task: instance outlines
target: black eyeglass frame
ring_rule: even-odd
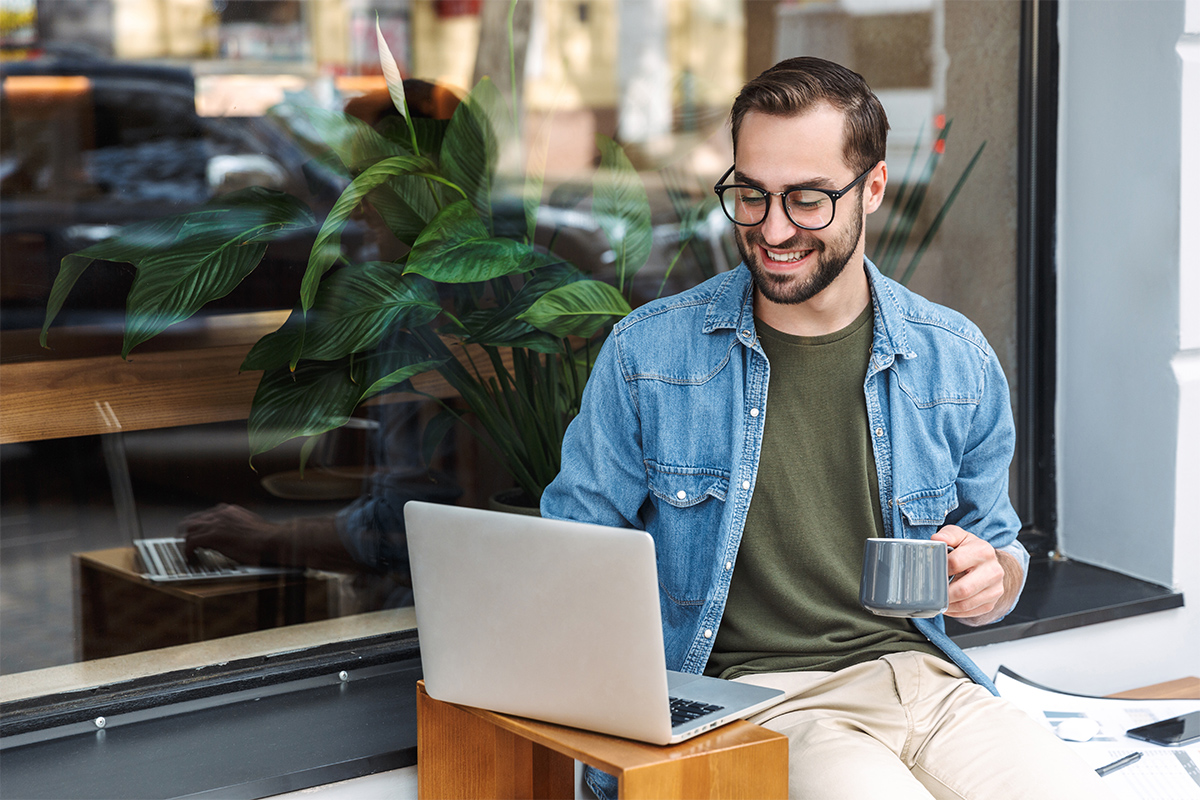
[[[780,192],[768,192],[760,187],[747,184],[727,184],[723,183],[733,172],[736,165],[732,165],[715,185],[713,189],[725,214],[734,224],[744,227],[754,227],[763,223],[769,214],[770,208],[769,198],[762,218],[758,222],[748,223],[736,221],[725,205],[723,194],[726,190],[736,188],[750,189],[759,192],[767,197],[779,197],[781,205],[786,217],[794,226],[806,230],[821,230],[831,225],[836,216],[836,202],[864,180],[878,164],[877,162],[840,190],[830,190],[814,187],[800,187]],[[815,191],[827,195],[831,201],[831,212],[829,221],[822,225],[813,227],[800,224],[793,219],[787,207],[786,196],[796,191]]]

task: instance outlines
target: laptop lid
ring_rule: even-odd
[[[425,685],[430,697],[645,741],[664,743],[672,739],[653,541],[646,532],[412,501],[404,506]]]

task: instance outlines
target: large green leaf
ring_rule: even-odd
[[[49,327],[60,311],[71,290],[84,271],[97,259],[135,264],[173,243],[185,223],[183,215],[126,226],[118,236],[100,242],[63,258],[48,300],[46,313],[39,340],[42,347],[46,347]]]
[[[248,427],[251,456],[265,452],[293,438],[317,435],[345,424],[361,398],[361,387],[351,379],[348,359],[328,362],[300,362],[294,372],[285,366],[264,373],[252,403],[248,421]]]
[[[525,283],[510,302],[501,307],[481,311],[462,321],[469,331],[466,341],[501,347],[523,347],[546,353],[560,352],[561,344],[557,337],[537,330],[528,322],[519,318],[538,300],[553,290],[584,279],[584,275],[573,265],[566,263],[558,263],[539,269]]]
[[[367,194],[388,180],[397,176],[418,174],[432,177],[433,165],[427,158],[411,156],[396,156],[381,160],[358,175],[344,191],[329,213],[314,243],[301,287],[301,305],[306,310],[312,307],[321,277],[341,256],[340,234],[347,220]]]
[[[276,112],[276,116],[285,121],[293,131],[303,136],[298,123],[307,124],[317,136],[314,145],[326,147],[333,151],[351,174],[356,174],[381,159],[402,155],[412,155],[411,146],[393,141],[381,135],[364,121],[339,111],[332,111],[313,105],[294,104]]]
[[[590,337],[605,324],[621,318],[628,314],[631,308],[619,291],[607,283],[593,280],[584,280],[569,284],[546,293],[518,318],[541,330],[559,337],[575,336]]]
[[[389,229],[402,242],[411,247],[416,241],[426,226],[436,215],[438,208],[433,196],[430,182],[414,176],[393,177],[369,193],[365,199],[380,215]]]
[[[486,228],[491,231],[491,198],[499,156],[499,145],[492,118],[497,115],[496,106],[504,103],[493,83],[485,77],[457,107],[448,127],[442,146],[441,164],[448,178],[462,188]]]
[[[491,237],[476,215],[474,208],[466,201],[460,201],[445,208],[438,214],[415,244],[407,260],[406,274],[419,274],[441,283],[476,283],[511,274],[529,271],[558,259],[537,252],[530,246],[511,239]]]
[[[444,359],[434,357],[414,336],[404,334],[391,338],[383,347],[362,358],[356,359],[352,372],[354,379],[362,389],[360,402],[395,387],[414,376],[435,369],[443,363]]]
[[[337,271],[323,282],[315,304],[309,313],[308,328],[301,358],[317,360],[332,360],[373,347],[393,328],[423,325],[433,320],[441,311],[435,288],[429,281],[419,276],[403,274],[403,265],[383,262],[370,263],[348,266]]]
[[[449,125],[449,119],[437,119],[415,118],[410,121],[421,154],[439,162],[443,142]]]
[[[345,358],[334,361],[301,361],[294,372],[285,366],[264,372],[252,404],[248,422],[251,456],[263,453],[291,439],[323,433],[343,425],[362,401],[440,364],[414,337],[399,337],[384,350],[353,360]]]
[[[206,236],[199,235],[180,242],[168,252],[142,261],[127,298],[125,334],[122,349],[124,359],[135,346],[159,334],[168,327],[188,318],[209,301],[227,295],[258,265],[266,251],[266,243],[246,241],[238,237]]]
[[[306,329],[303,310],[298,304],[280,328],[261,337],[253,346],[240,366],[239,371],[271,370],[288,365],[296,353],[301,351],[304,334]]]
[[[228,294],[260,263],[269,240],[312,225],[314,221],[306,206],[289,194],[254,186],[216,199],[198,210],[155,223],[133,226],[122,234],[65,258],[53,291],[42,336],[81,273],[96,258],[127,261],[138,269],[126,302],[126,324],[121,356],[126,357],[133,348],[198,311],[205,304]]]
[[[616,256],[615,263],[618,288],[623,290],[626,283],[648,260],[653,245],[650,206],[643,182],[620,146],[602,134],[597,134],[596,139],[601,152],[601,165],[596,175],[594,193],[594,215]]]

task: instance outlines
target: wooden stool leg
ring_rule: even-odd
[[[418,796],[423,800],[549,800],[553,798],[568,800],[574,797],[574,760],[496,726],[484,719],[450,704],[429,698],[421,686],[417,695],[418,731]]]
[[[540,800],[572,800],[575,796],[575,760],[551,749],[535,743],[532,747],[532,775],[531,796]]]
[[[485,721],[450,705],[429,698],[424,691],[419,689],[417,695],[418,739],[418,797],[422,800],[440,798],[451,800],[471,798],[499,798],[498,791],[493,726]]]

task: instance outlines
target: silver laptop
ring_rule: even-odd
[[[653,540],[646,532],[412,501],[404,507],[426,692],[435,699],[483,708],[657,744],[678,742],[766,707],[783,693],[776,690],[666,670]]]
[[[156,583],[187,583],[246,578],[262,578],[283,575],[301,574],[304,570],[293,567],[263,567],[242,565],[215,551],[202,548],[197,549],[197,563],[189,563],[184,555],[184,539],[173,537],[165,538],[133,539],[143,578]]]

